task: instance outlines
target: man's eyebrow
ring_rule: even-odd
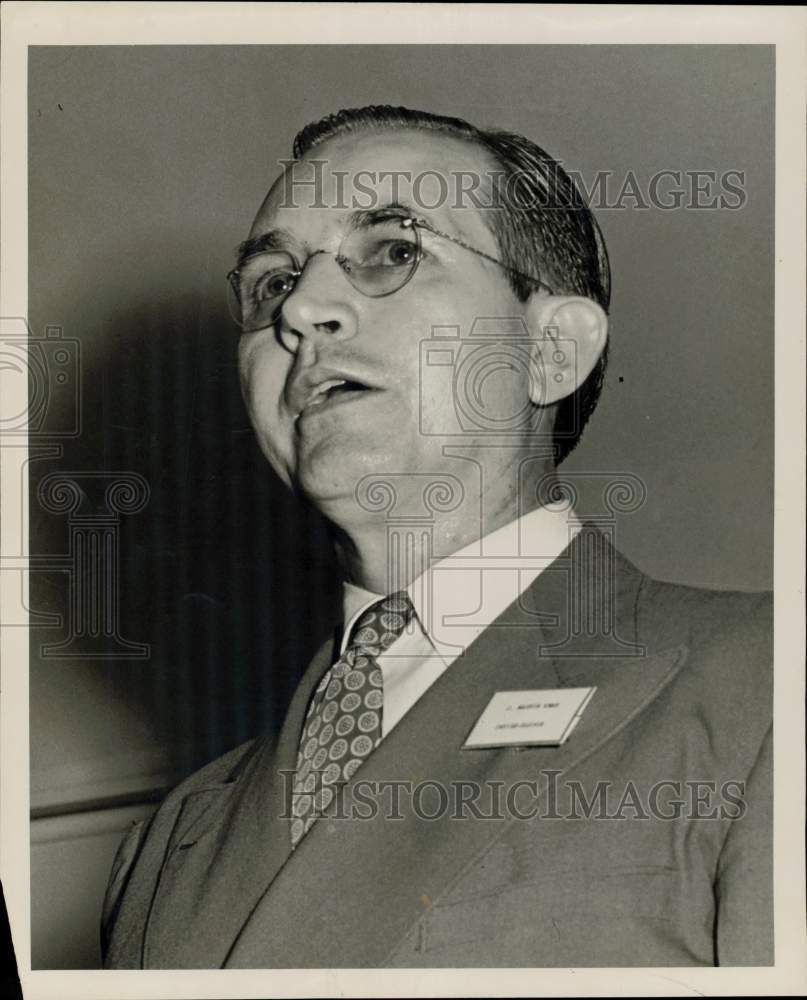
[[[398,215],[402,217],[408,217],[415,218],[417,214],[414,208],[404,202],[398,201],[392,201],[370,209],[359,210],[351,214],[350,224],[351,228],[358,229],[369,227],[386,215]]]
[[[275,229],[255,237],[251,237],[239,244],[236,250],[236,267],[240,267],[248,258],[260,253],[275,250],[285,250],[297,242],[287,230],[281,229]]]
[[[299,246],[299,242],[289,231],[282,229],[275,229],[243,241],[236,249],[236,268],[242,266],[244,262],[254,255],[274,250],[287,250],[291,247]],[[357,210],[351,214],[348,229],[363,229],[371,226],[386,215],[416,218],[417,214],[412,206],[400,201],[393,201],[370,209]]]

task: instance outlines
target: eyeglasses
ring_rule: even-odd
[[[278,320],[283,304],[294,289],[308,260],[317,254],[332,253],[350,284],[366,297],[377,298],[388,296],[400,290],[412,279],[423,257],[420,229],[453,243],[554,294],[552,288],[539,278],[516,270],[500,260],[448,234],[441,232],[423,220],[395,213],[377,213],[355,224],[344,236],[337,251],[316,250],[301,264],[291,252],[284,250],[261,251],[250,256],[228,274],[227,279],[235,299],[232,310],[233,317],[244,332],[253,332],[274,325]]]

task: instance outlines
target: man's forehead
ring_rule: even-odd
[[[491,192],[501,171],[484,149],[452,135],[413,129],[390,129],[386,130],[343,133],[321,143],[300,160],[288,164],[271,189],[254,222],[250,237],[275,229],[297,234],[302,241],[325,238],[343,229],[348,220],[359,213],[395,205],[403,206],[437,226],[447,226],[457,235],[485,240],[491,235],[483,218],[484,206],[491,204]]]

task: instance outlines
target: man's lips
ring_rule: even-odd
[[[300,386],[297,393],[297,410],[295,419],[313,413],[331,409],[376,393],[378,390],[360,381],[344,377],[330,377],[320,381],[308,388]]]

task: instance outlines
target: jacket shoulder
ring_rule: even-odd
[[[701,649],[705,647],[727,650],[750,649],[757,653],[770,650],[772,639],[773,612],[771,591],[749,592],[703,588],[657,580],[644,576],[638,595],[636,614],[638,632],[651,637],[657,636],[664,641],[684,640],[691,648]]]
[[[101,941],[102,955],[106,958],[122,900],[136,867],[158,870],[182,805],[188,796],[203,789],[233,782],[258,745],[256,740],[250,740],[228,752],[193,773],[169,792],[149,819],[134,822],[126,832],[117,850],[112,866],[102,907],[101,924]]]
[[[165,796],[152,816],[148,821],[141,821],[141,842],[147,835],[156,836],[161,828],[172,827],[177,814],[183,803],[189,796],[204,789],[226,784],[234,781],[253,753],[258,741],[250,740],[208,763],[190,775],[177,785]]]
[[[658,581],[646,578],[638,594],[636,615],[638,640],[656,651],[678,645],[686,648],[686,660],[677,680],[676,689],[687,708],[689,735],[700,732],[715,754],[736,769],[745,772],[753,765],[772,721],[773,669],[772,593],[714,590]]]
[[[171,790],[162,803],[160,809],[177,801],[182,801],[186,796],[209,786],[227,783],[234,780],[249,760],[257,745],[257,740],[253,739],[242,744],[215,759],[194,772]]]

